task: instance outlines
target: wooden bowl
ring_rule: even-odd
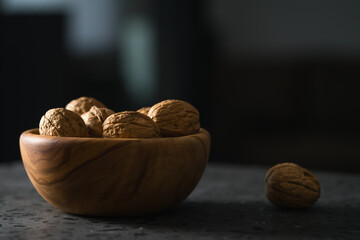
[[[199,133],[180,137],[142,139],[138,138],[87,138],[43,136],[38,134],[38,129],[32,129],[22,133],[20,137],[20,149],[24,166],[30,180],[40,195],[52,205],[66,212],[74,214],[98,216],[128,216],[152,214],[168,209],[180,203],[191,193],[198,183],[206,166],[210,149],[210,135],[205,129],[201,129]]]

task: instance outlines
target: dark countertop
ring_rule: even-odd
[[[157,215],[142,217],[110,218],[83,217],[67,214],[53,207],[40,197],[31,184],[21,164],[17,163],[12,165],[0,164],[0,239],[140,239],[259,239],[360,239],[360,175],[323,172],[314,172],[321,184],[322,190],[322,196],[312,209],[304,211],[288,211],[280,210],[272,206],[267,200],[264,193],[264,178],[266,169],[261,167],[209,164],[199,185],[186,201],[175,208]]]

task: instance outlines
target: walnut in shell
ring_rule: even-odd
[[[274,166],[267,171],[265,179],[266,189],[266,195],[269,201],[276,206],[283,208],[307,208],[312,206],[317,200],[320,196],[320,184],[316,177],[308,170],[299,166],[299,165],[292,163],[282,163]]]
[[[111,115],[104,121],[103,126],[103,137],[114,138],[152,138],[160,136],[160,130],[157,124],[153,121],[147,116],[141,113],[134,111],[124,111]]]
[[[81,116],[84,121],[88,131],[90,137],[101,137],[102,135],[103,127],[103,123],[107,117],[115,113],[115,112],[110,109],[104,108],[99,108],[95,106],[92,106],[90,110],[87,112],[81,115]]]
[[[68,103],[65,108],[74,112],[80,115],[89,111],[92,106],[95,106],[99,108],[106,108],[106,106],[102,103],[96,99],[91,97],[81,97],[77,99],[75,99],[73,100]]]
[[[198,110],[193,106],[185,101],[177,100],[166,100],[152,106],[147,115],[155,122],[159,125],[162,135],[167,137],[176,136],[182,136],[196,133],[200,130],[199,114]]]
[[[69,110],[62,108],[55,108],[47,111],[40,121],[39,126],[39,131],[40,135],[56,136],[67,137],[87,137],[88,133],[84,122],[82,118],[77,114]]]
[[[137,110],[137,112],[139,112],[145,115],[147,115],[151,107],[143,107]]]

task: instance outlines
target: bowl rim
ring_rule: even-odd
[[[70,137],[52,136],[40,135],[39,132],[39,128],[31,128],[33,129],[24,130],[26,131],[22,132],[21,136],[26,136],[34,138],[53,140],[57,140],[64,139],[62,140],[89,141],[112,141],[110,142],[117,141],[115,142],[124,141],[140,141],[138,140],[145,141],[162,141],[166,139],[177,139],[177,140],[204,135],[208,135],[210,137],[209,133],[206,129],[202,128],[199,129],[199,132],[193,134],[175,137],[167,137],[145,138],[106,138],[100,137],[102,138],[96,137]]]

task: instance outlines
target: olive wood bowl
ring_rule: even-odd
[[[22,159],[27,175],[40,195],[52,205],[66,212],[74,214],[96,216],[129,216],[153,214],[166,210],[182,202],[191,193],[198,183],[206,166],[210,150],[210,134],[204,129],[200,129],[200,133],[179,137],[157,138],[89,138],[45,136],[39,135],[38,129],[32,129],[22,133],[19,140]]]

